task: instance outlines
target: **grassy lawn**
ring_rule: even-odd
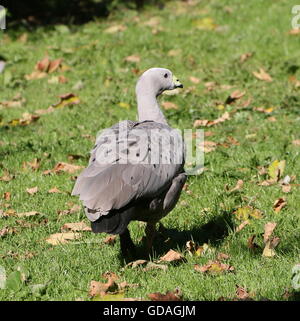
[[[101,276],[106,271],[115,272],[123,282],[140,284],[126,291],[125,297],[147,298],[147,294],[155,292],[165,293],[179,287],[185,300],[211,300],[236,298],[236,285],[245,288],[253,300],[297,300],[291,284],[293,266],[299,262],[300,234],[300,158],[300,85],[300,59],[299,55],[300,35],[290,35],[292,1],[212,1],[168,2],[165,9],[149,8],[143,12],[128,11],[116,14],[108,19],[98,20],[79,26],[40,27],[27,33],[27,41],[22,30],[7,30],[0,33],[1,54],[7,61],[4,71],[0,75],[0,102],[18,100],[14,107],[0,104],[0,231],[0,265],[5,268],[8,275],[21,266],[29,275],[25,284],[0,290],[0,300],[90,300],[88,293],[91,280],[106,282]],[[171,248],[179,252],[187,259],[179,265],[168,264],[167,271],[156,269],[145,271],[141,268],[124,268],[118,238],[114,245],[108,245],[103,242],[107,235],[95,235],[90,232],[82,232],[82,238],[60,245],[49,245],[45,240],[52,234],[61,232],[61,227],[66,223],[83,221],[88,224],[82,209],[62,216],[58,214],[80,203],[76,197],[70,196],[76,173],[71,174],[66,172],[43,175],[44,171],[53,169],[57,163],[62,162],[85,166],[98,131],[124,119],[136,120],[136,106],[134,89],[138,74],[151,67],[166,67],[173,71],[186,87],[174,96],[162,95],[161,102],[173,102],[179,108],[163,110],[171,126],[181,128],[192,128],[195,120],[214,120],[229,112],[230,119],[210,127],[202,127],[209,136],[205,139],[217,143],[215,150],[205,154],[205,170],[200,176],[189,176],[187,186],[176,207],[162,222],[166,228],[167,238],[159,237],[155,242],[152,260],[156,261]],[[263,167],[268,171],[269,165],[276,160],[287,162],[282,177],[288,175],[293,178],[288,192],[284,192],[279,182],[266,186],[257,185],[270,177],[261,173]],[[57,108],[27,125],[20,125],[19,121],[25,112],[33,114],[58,102],[59,96],[71,92],[81,100],[79,104]],[[27,80],[24,76],[32,73],[37,62],[43,59],[47,54],[51,60],[63,58],[62,67],[40,79]],[[202,266],[217,259],[219,253],[226,253],[230,257],[223,262],[235,267],[233,272],[220,272],[215,275],[195,271],[194,264]],[[262,256],[264,247],[263,234],[267,222],[277,223],[272,235],[281,238],[273,257]],[[199,256],[189,254],[185,244],[190,240],[201,246],[208,244],[208,250]],[[138,246],[143,235],[142,223],[132,222],[130,228],[134,241]],[[238,217],[236,209],[248,206],[261,211],[261,215]],[[246,93],[231,104],[225,104],[227,97],[235,90]],[[283,197],[287,203],[279,212],[273,209],[274,201]],[[273,81],[259,80],[254,73],[264,69]],[[33,284],[46,284],[46,289],[40,295],[31,290]],[[18,213],[36,211],[42,214],[29,217],[17,217]],[[239,179],[243,181],[243,188],[230,192]],[[248,241],[253,235],[259,248],[251,248]],[[237,233],[236,228],[248,218],[249,223]],[[38,159],[39,168],[33,170],[29,163]],[[38,187],[38,191],[31,196],[25,189]],[[63,193],[48,193],[54,186]],[[57,77],[62,75],[69,81],[61,83]],[[241,63],[241,54],[252,53]],[[136,55],[134,63],[125,57]],[[7,171],[12,179],[4,181]]]

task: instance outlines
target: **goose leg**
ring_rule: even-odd
[[[122,255],[125,257],[129,255],[133,255],[135,251],[135,246],[130,236],[130,234],[128,228],[126,228],[126,230],[121,234],[120,235],[120,243]]]
[[[156,232],[156,223],[147,223],[145,230],[146,238],[146,255],[148,256],[150,253],[152,248],[153,242]]]

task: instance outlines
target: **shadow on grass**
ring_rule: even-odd
[[[154,241],[153,246],[153,251],[154,257],[158,257],[164,254],[171,249],[181,248],[185,248],[186,242],[192,240],[199,244],[208,243],[217,248],[223,241],[233,227],[233,223],[231,217],[230,212],[223,212],[222,214],[215,217],[207,223],[201,226],[192,228],[191,230],[178,231],[177,229],[168,229],[164,227],[162,231],[160,231]],[[133,259],[148,259],[147,255],[145,255],[144,248],[142,244],[136,244],[136,254]],[[120,256],[121,260],[125,259]]]

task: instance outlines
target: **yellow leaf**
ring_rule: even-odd
[[[271,179],[278,181],[279,179],[282,175],[284,171],[286,162],[285,160],[281,161],[275,160],[269,165],[268,169],[268,173]]]
[[[217,25],[215,24],[213,19],[209,17],[208,17],[194,21],[194,25],[197,29],[204,30],[212,30],[216,29]]]
[[[129,109],[130,107],[131,106],[127,103],[121,102],[118,104],[121,108]]]

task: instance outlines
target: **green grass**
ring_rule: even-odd
[[[28,40],[25,44],[17,40],[23,31],[7,30],[1,33],[1,53],[7,60],[5,71],[0,74],[0,101],[10,100],[18,93],[27,100],[21,108],[0,108],[3,124],[0,128],[0,177],[6,168],[15,178],[8,182],[0,181],[0,197],[6,192],[11,192],[11,201],[0,199],[1,209],[6,212],[5,203],[18,213],[34,210],[44,214],[49,221],[43,225],[38,218],[21,219],[37,225],[28,228],[18,224],[16,216],[1,218],[0,227],[16,227],[18,232],[1,238],[0,263],[10,274],[21,264],[31,275],[21,290],[1,289],[0,300],[88,300],[88,288],[91,280],[101,280],[101,274],[111,270],[129,283],[138,283],[140,287],[127,290],[126,297],[147,297],[148,293],[169,291],[179,286],[185,300],[216,300],[221,297],[234,298],[237,284],[253,294],[253,299],[284,300],[283,294],[287,288],[291,293],[291,269],[299,260],[300,231],[299,186],[293,186],[290,193],[284,194],[278,184],[270,187],[258,186],[256,182],[264,180],[258,173],[257,166],[267,166],[276,159],[286,161],[285,175],[297,175],[294,184],[299,184],[299,147],[292,144],[293,140],[300,139],[300,92],[287,78],[293,75],[300,80],[299,35],[289,35],[292,1],[220,1],[212,0],[190,6],[178,1],[169,2],[164,10],[150,8],[141,13],[130,11],[80,26],[38,28],[28,33]],[[224,111],[214,107],[223,102],[234,89],[246,91],[246,97],[252,99],[249,107],[232,113],[231,119],[208,129],[215,134],[207,139],[223,144],[230,135],[239,141],[239,146],[220,147],[205,156],[206,171],[200,175],[187,178],[191,194],[183,192],[178,205],[162,222],[169,231],[170,242],[155,241],[153,261],[172,248],[183,253],[188,261],[178,266],[170,266],[167,272],[156,270],[144,272],[140,269],[122,269],[124,263],[119,254],[120,250],[119,241],[113,246],[103,244],[104,235],[94,235],[86,231],[81,241],[53,247],[44,241],[49,235],[59,232],[64,223],[82,220],[88,223],[82,211],[59,218],[57,211],[69,208],[69,202],[79,204],[78,198],[69,196],[74,183],[69,174],[42,176],[44,170],[51,169],[60,161],[70,162],[67,155],[74,154],[85,156],[73,163],[85,166],[93,144],[91,140],[82,136],[88,134],[95,137],[99,129],[108,127],[123,119],[136,119],[136,106],[134,88],[137,76],[132,70],[137,67],[141,71],[156,66],[170,68],[187,88],[194,85],[194,90],[160,98],[176,103],[180,109],[163,111],[172,127],[191,128],[195,119],[216,119],[226,111],[232,111],[240,104],[226,106]],[[32,72],[37,61],[41,60],[47,52],[51,59],[61,58],[71,68],[63,73],[69,80],[66,84],[48,84],[49,77],[28,81],[23,76]],[[38,121],[27,126],[5,126],[10,120],[21,117],[23,113],[46,108],[58,101],[58,95],[72,91],[80,97],[81,104],[70,107],[65,107],[40,117]],[[261,256],[262,250],[254,252],[247,247],[247,239],[255,234],[257,243],[263,247],[262,235],[266,222],[277,222],[274,234],[282,239],[276,250],[276,256],[269,258]],[[213,276],[200,274],[192,269],[195,263],[202,265],[215,258],[219,252],[230,254],[229,263],[235,267],[235,272]],[[250,219],[251,223],[238,233],[233,232],[240,223],[233,213],[236,208],[250,204],[263,212],[262,219]],[[193,238],[198,244],[208,243],[212,251],[200,257],[190,256],[185,250],[185,242]],[[200,30],[196,28],[197,21],[210,17],[219,27],[214,30]],[[152,17],[159,17],[162,30],[156,34],[142,24]],[[262,67],[273,77],[272,83],[257,80],[252,73]],[[134,240],[137,244],[143,235],[139,222],[132,222],[130,228]],[[29,284],[47,284],[46,292],[40,296],[31,295]],[[22,168],[23,162],[31,161],[35,158],[41,159],[41,167],[36,171]],[[276,214],[272,208],[274,201],[283,195],[288,205]],[[225,189],[226,184],[233,188],[239,178],[244,181],[244,189],[229,194]],[[124,32],[108,34],[102,31],[116,24],[127,26]],[[205,89],[204,82],[235,86],[228,90],[217,87],[210,92]],[[124,62],[125,57],[133,54],[141,56],[140,64]],[[274,111],[269,115],[255,111],[253,107],[274,107]],[[250,51],[254,55],[243,63],[239,63],[239,56]],[[30,197],[25,188],[38,186],[38,193]],[[48,194],[48,190],[56,185],[64,194]],[[71,89],[81,79],[84,88],[78,90]],[[202,81],[196,85],[189,80],[190,75],[198,78]],[[173,49],[182,51],[174,57],[167,54]],[[119,102],[129,103],[130,109],[120,108]],[[31,258],[22,258],[28,251],[36,254]],[[277,117],[275,123],[268,120],[269,116]],[[19,256],[9,256],[13,252]]]

